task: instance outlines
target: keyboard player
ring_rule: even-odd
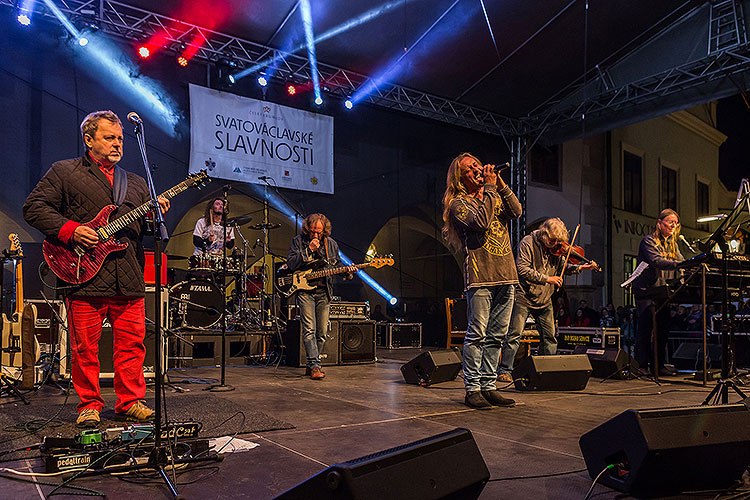
[[[671,209],[665,209],[660,212],[654,231],[643,238],[640,244],[637,259],[639,264],[645,261],[649,266],[632,282],[632,290],[636,300],[636,309],[638,318],[635,342],[635,358],[642,368],[649,366],[653,374],[662,375],[671,374],[664,365],[670,317],[668,306],[663,307],[655,316],[655,311],[663,305],[667,298],[667,284],[677,276],[679,264],[684,259],[678,248],[677,241],[679,236],[680,226],[678,213]],[[657,346],[656,366],[655,367],[653,345]],[[654,329],[654,318],[657,323]]]

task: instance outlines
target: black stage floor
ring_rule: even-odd
[[[418,349],[378,351],[379,363],[372,364],[326,367],[327,378],[319,382],[303,377],[304,369],[287,367],[237,366],[227,367],[227,383],[237,388],[232,392],[207,394],[200,383],[182,383],[178,380],[219,378],[220,369],[213,367],[169,371],[172,380],[199,401],[204,394],[208,403],[222,397],[234,407],[260,412],[294,428],[239,434],[240,438],[260,445],[250,451],[225,455],[223,462],[178,476],[180,494],[189,499],[232,498],[269,499],[331,465],[461,427],[470,428],[492,476],[480,499],[583,499],[591,484],[578,444],[580,435],[625,410],[699,405],[713,386],[685,381],[683,377],[668,377],[661,387],[647,380],[591,380],[582,392],[519,392],[509,388],[506,393],[519,403],[513,408],[497,408],[490,411],[471,410],[462,404],[464,394],[460,378],[427,388],[404,384],[399,367],[422,351]],[[169,495],[161,480],[138,477],[118,478],[109,476],[80,479],[73,483],[106,493],[109,498],[169,499]],[[41,499],[52,488],[0,478],[0,498]],[[51,416],[64,399],[47,388],[32,397],[32,407],[44,407]],[[27,471],[44,471],[38,452],[25,459],[3,462],[0,466]],[[591,498],[604,499],[628,497],[598,484]],[[716,492],[670,498],[715,498]],[[114,404],[111,387],[104,390],[108,405]],[[228,423],[224,432],[228,436],[241,429]],[[185,396],[167,391],[167,403]],[[1,442],[10,438],[8,432],[2,429]],[[741,399],[732,393],[730,403]],[[40,435],[54,435],[54,429]],[[60,480],[36,477],[40,481]],[[68,405],[75,405],[73,394]]]

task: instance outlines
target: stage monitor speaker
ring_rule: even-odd
[[[306,352],[301,331],[301,322],[297,319],[287,321],[287,326],[286,335],[284,340],[286,348],[286,363],[288,366],[301,367],[307,366],[307,361]],[[321,364],[326,366],[339,364],[339,333],[338,328],[330,327],[327,336],[325,344],[324,342],[323,352],[319,353]]]
[[[593,348],[585,346],[575,346],[573,354],[583,354],[587,355],[592,367],[592,376],[599,378],[608,378],[627,379],[631,371],[635,371],[640,368],[639,364],[625,350],[618,348]]]
[[[349,461],[331,466],[278,496],[276,500],[314,499],[319,500],[345,499],[350,500],[378,500],[387,498],[417,500],[439,499],[470,500],[478,498],[490,476],[489,472],[470,431],[461,428]]]
[[[704,351],[702,342],[683,342],[677,347],[670,358],[675,368],[681,370],[703,370],[703,363]],[[722,349],[721,345],[713,344],[708,344],[708,353],[707,362],[709,368],[721,368]]]
[[[513,371],[512,375],[516,389],[521,390],[581,390],[585,388],[592,371],[591,363],[586,355],[548,355],[544,356],[530,356],[524,359]]]
[[[615,465],[600,476],[600,483],[635,497],[649,497],[673,495],[686,491],[727,488],[740,478],[750,462],[750,410],[743,404],[638,410],[627,410],[581,436],[579,443],[590,477],[595,478],[608,466]]]
[[[375,344],[376,340],[375,329],[375,321],[367,320],[331,320],[331,331],[337,330],[339,342],[339,364],[348,364],[371,363],[375,363]]]
[[[421,354],[405,364],[401,366],[401,371],[406,383],[410,384],[427,385],[454,380],[457,376],[461,368],[462,361],[458,354],[454,349],[447,351],[428,351]]]

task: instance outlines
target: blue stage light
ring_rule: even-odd
[[[315,96],[315,104],[321,105],[322,101],[317,64],[315,49],[315,43],[311,10],[309,0],[300,0],[300,9],[303,22],[308,55],[308,59],[310,63],[310,71],[313,85],[313,89]]]
[[[17,20],[21,25],[25,26],[29,26],[31,23],[31,19],[36,1],[37,0],[23,0],[18,2],[18,11]]]
[[[347,109],[351,109],[353,108],[353,104],[351,100],[352,99],[346,99],[344,103],[344,105],[346,108]]]
[[[26,14],[19,14],[17,17],[18,22],[22,25],[25,26],[29,26],[31,23],[30,17]]]
[[[265,77],[264,76],[260,76],[257,80],[258,84],[262,87],[266,87],[268,83]],[[234,80],[233,76],[230,75],[230,80],[234,83],[235,78]]]
[[[323,101],[321,96],[317,96],[319,97],[316,97],[314,102],[315,102],[316,105],[322,105]]]
[[[81,47],[85,47],[89,42],[88,38],[86,36],[82,36],[78,39],[78,43]]]

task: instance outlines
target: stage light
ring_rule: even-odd
[[[258,77],[257,81],[260,86],[263,87],[267,86],[268,83],[265,77],[263,76],[259,76],[261,77]],[[231,74],[229,78],[233,81],[234,81],[234,78]]]
[[[319,97],[316,97],[314,101],[316,105],[322,105],[323,102],[322,97],[318,96]]]
[[[351,109],[353,108],[353,104],[351,100],[352,99],[346,99],[344,103],[345,108],[347,109]]]
[[[148,58],[150,55],[150,51],[148,47],[144,46],[140,46],[137,51],[139,56],[144,59]]]
[[[17,17],[18,22],[22,25],[24,26],[28,26],[31,24],[31,20],[27,14],[19,14]]]
[[[229,74],[227,78],[230,84],[234,84],[235,83],[235,79],[233,75]]]
[[[85,47],[89,42],[88,38],[84,36],[82,36],[78,39],[78,43],[81,47]]]
[[[184,56],[180,55],[179,57],[178,55],[177,61],[180,66],[185,67],[188,65],[188,61]]]
[[[288,85],[287,89],[287,93],[290,95],[295,95],[296,93],[296,87],[293,85]]]

